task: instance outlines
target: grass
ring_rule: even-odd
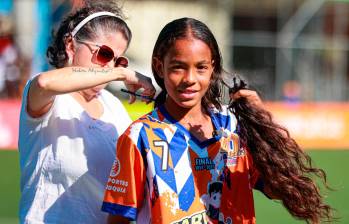
[[[346,175],[346,172],[349,168],[349,151],[330,151],[310,151],[309,153],[313,159],[316,166],[323,168],[327,172],[329,184],[337,190],[333,191],[326,191],[327,196],[326,201],[337,210],[336,215],[341,218],[337,223],[349,224],[349,206],[347,202],[349,195],[349,179]],[[19,174],[18,151],[1,151],[0,153],[0,174],[2,178],[2,182],[0,186],[0,223],[9,224],[18,223],[17,215],[18,211],[19,193]],[[256,215],[258,224],[284,224],[305,223],[296,220],[290,216],[280,203],[272,201],[266,198],[260,192],[255,192],[255,199]]]
[[[346,173],[349,168],[349,151],[337,151],[333,150],[325,151],[317,151],[313,150],[308,152],[314,161],[315,166],[322,168],[326,171],[330,187],[334,188],[334,191],[323,191],[325,194],[325,201],[335,209],[336,209],[335,216],[339,218],[338,223],[342,223],[344,224],[349,223],[349,206],[347,202],[349,197],[349,180],[347,177]],[[258,192],[255,192],[255,197],[256,215],[258,223],[278,224],[282,223],[283,224],[306,223],[304,222],[297,221],[288,214],[285,208],[278,202],[271,201]]]
[[[19,177],[20,177],[18,151],[8,151],[0,150],[0,176],[2,180],[0,187],[0,224],[7,224],[18,223],[17,215],[18,211],[18,206],[20,191],[20,182]]]

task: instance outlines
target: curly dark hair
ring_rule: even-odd
[[[320,220],[332,221],[332,208],[328,205],[324,203],[323,198],[318,187],[311,177],[317,176],[322,180],[326,188],[330,189],[327,184],[325,171],[321,169],[313,167],[311,158],[300,147],[297,143],[290,135],[287,129],[273,121],[272,114],[263,108],[250,104],[245,97],[230,101],[229,108],[236,116],[238,120],[238,133],[243,144],[249,148],[253,158],[254,163],[261,176],[266,187],[274,197],[281,200],[285,208],[296,218],[304,220],[308,223],[320,223]],[[248,88],[244,81],[236,82],[243,88]],[[238,88],[230,92],[233,93],[241,88]]]
[[[125,17],[123,13],[121,8],[115,3],[111,1],[105,2],[107,1],[98,2],[100,1],[86,1],[85,5],[77,10],[72,12],[68,15],[65,18],[61,23],[57,31],[53,33],[52,43],[48,48],[46,53],[50,64],[57,68],[61,68],[65,66],[68,59],[65,46],[67,38],[71,38],[71,33],[74,28],[85,18],[90,15],[96,12],[102,11],[106,11],[114,13],[118,17],[106,16],[97,17],[90,21],[81,28],[75,36],[78,40],[93,40],[98,37],[98,31],[102,30],[106,32],[115,32],[116,30],[122,33],[125,39],[130,43],[132,36],[132,34],[128,26],[124,21]]]

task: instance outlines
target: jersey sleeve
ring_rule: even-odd
[[[102,210],[113,215],[119,215],[129,219],[130,220],[136,220],[137,216],[137,211],[142,205],[144,197],[144,190],[146,175],[146,171],[144,165],[142,156],[136,145],[126,133],[121,135],[117,144],[117,155],[113,164],[108,180],[103,201]]]

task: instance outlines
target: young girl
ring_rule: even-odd
[[[308,222],[317,223],[323,218],[330,219],[330,207],[324,204],[316,186],[307,174],[324,174],[322,170],[315,169],[303,161],[303,158],[309,159],[289,136],[287,131],[272,122],[269,113],[242,97],[232,102],[229,108],[221,104],[222,83],[222,61],[218,45],[213,35],[207,26],[201,22],[190,18],[182,18],[171,22],[163,28],[155,45],[152,58],[152,69],[156,80],[162,91],[157,98],[156,107],[153,111],[134,122],[119,139],[117,146],[117,157],[114,162],[107,185],[102,209],[110,214],[109,223],[127,223],[131,220],[137,220],[142,223],[256,223],[252,188],[260,190],[269,197],[280,199],[292,215]],[[236,82],[238,89],[244,87],[244,82]]]

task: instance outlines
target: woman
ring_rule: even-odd
[[[108,172],[115,156],[115,146],[119,135],[124,131],[131,121],[121,102],[103,88],[111,81],[123,81],[131,92],[143,88],[143,96],[153,97],[155,90],[152,84],[151,79],[126,68],[128,60],[123,56],[131,40],[131,32],[127,25],[122,18],[121,9],[111,3],[105,4],[94,3],[71,13],[61,24],[47,53],[50,62],[56,69],[41,73],[27,83],[24,92],[20,120],[19,150],[20,154],[21,178],[20,223],[104,223],[107,216],[100,211],[103,195],[104,186],[108,178]],[[135,97],[131,95],[130,102],[134,102]]]

